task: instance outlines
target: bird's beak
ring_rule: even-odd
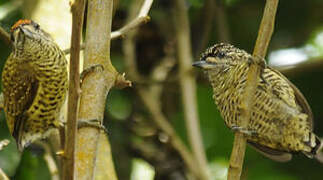
[[[207,62],[203,60],[204,61],[197,61],[192,64],[193,66],[204,69],[210,69],[215,67],[216,65],[217,64],[209,63]]]

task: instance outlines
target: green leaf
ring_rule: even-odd
[[[109,114],[114,118],[120,120],[124,120],[128,117],[129,117],[132,110],[132,105],[130,99],[130,98],[125,91],[116,90],[112,90],[109,95],[107,107]]]

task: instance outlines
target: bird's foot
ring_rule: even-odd
[[[102,122],[97,119],[92,119],[90,120],[78,120],[78,128],[86,127],[90,127],[99,128],[97,129],[102,130],[107,133],[108,132],[106,128],[105,128],[103,124],[100,123]]]
[[[252,57],[254,58],[250,59],[249,60],[250,63],[254,63],[259,66],[263,69],[267,68],[267,65],[265,59],[259,56],[254,56]]]
[[[264,77],[264,71],[267,67],[267,63],[266,63],[265,59],[259,56],[253,56],[253,57],[248,59],[249,64],[256,64],[259,68],[260,66],[260,78],[264,83],[268,85],[269,84]]]
[[[258,65],[261,69],[260,70],[260,78],[264,83],[268,85],[269,84],[265,79],[263,75],[264,73],[264,69],[268,68],[267,67],[266,61],[264,60],[265,59],[259,56],[254,56],[253,61],[254,63]]]
[[[258,133],[256,131],[242,127],[241,127],[234,125],[230,128],[235,132],[239,132],[248,136],[254,136]]]
[[[82,86],[82,83],[86,76],[88,76],[90,73],[95,72],[102,72],[104,69],[103,65],[99,64],[93,64],[95,65],[90,65],[90,67],[85,68],[82,72],[80,76],[80,82]]]

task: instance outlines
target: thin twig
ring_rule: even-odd
[[[10,40],[10,34],[1,27],[0,28],[0,37],[4,43],[5,42],[8,46],[11,46],[12,44]]]
[[[173,13],[174,17],[175,34],[177,38],[177,46],[179,66],[179,80],[181,89],[183,109],[184,113],[189,141],[193,151],[193,153],[197,161],[197,167],[203,176],[201,177],[204,179],[208,179],[208,169],[206,157],[204,150],[203,142],[200,130],[199,119],[197,110],[196,93],[196,84],[195,80],[193,76],[190,72],[192,72],[192,67],[191,65],[193,61],[192,52],[191,50],[190,29],[188,16],[186,8],[186,4],[185,0],[177,0],[174,2],[175,6]]]
[[[132,30],[134,31],[130,31],[127,35],[127,39],[126,37],[123,41],[122,49],[123,47],[123,52],[125,53],[125,57],[127,57],[125,60],[125,64],[127,71],[128,74],[132,80],[137,82],[141,82],[146,80],[146,78],[139,73],[137,68],[135,67],[138,67],[136,61],[136,55],[134,39],[137,33],[137,29]],[[129,9],[129,14],[127,18],[127,21],[131,21],[136,15],[139,12],[143,12],[139,9],[140,7],[140,5],[143,4],[144,0],[137,0],[139,1],[134,1],[131,5]]]
[[[129,23],[127,24],[123,27],[118,30],[115,31],[111,33],[111,39],[116,39],[116,38],[124,36],[125,34],[131,30],[132,30],[138,27],[139,25],[147,23],[150,19],[150,18],[148,15],[148,13],[150,9],[153,2],[153,0],[145,0],[137,17]]]
[[[147,23],[150,19],[150,18],[148,15],[148,13],[150,9],[153,2],[153,0],[145,0],[137,17],[127,24],[121,28],[115,31],[111,32],[111,40],[117,39],[117,38],[125,36],[125,34],[143,24]],[[70,49],[65,49],[64,52],[65,54],[69,54],[70,53]],[[81,50],[84,50],[85,46],[85,44],[82,44],[81,46]]]
[[[158,128],[168,135],[172,146],[179,154],[183,160],[187,168],[193,175],[199,179],[201,178],[200,172],[195,165],[195,161],[192,155],[185,145],[177,135],[175,131],[161,110],[160,98],[161,89],[164,84],[149,84],[149,88],[138,86],[135,87],[138,94],[143,103],[151,115],[153,120]],[[127,34],[127,38],[123,42],[123,49],[127,71],[131,79],[147,79],[140,75],[136,67],[138,67],[136,63],[135,39],[136,31],[132,31]],[[172,57],[166,56],[162,61],[153,71],[150,78],[153,81],[163,81],[165,80],[170,69],[174,65],[174,61],[170,60]],[[135,13],[138,7],[139,1],[135,1],[131,6],[129,15],[128,19],[132,17]]]
[[[259,30],[257,39],[253,55],[261,57],[264,57],[266,53],[269,44],[274,28],[275,17],[278,4],[278,0],[267,0],[266,3],[264,13]],[[249,122],[254,100],[254,96],[259,76],[261,70],[259,66],[253,63],[249,68],[247,76],[246,86],[243,94],[243,98],[241,106],[241,114],[240,118],[242,127],[248,127]],[[232,151],[230,160],[230,164],[228,174],[228,180],[236,180],[240,179],[243,163],[245,152],[246,142],[246,138],[242,133],[236,132]]]
[[[67,137],[65,145],[65,160],[63,166],[64,166],[63,171],[63,179],[67,180],[71,180],[76,179],[74,171],[75,171],[75,149],[77,130],[77,124],[78,104],[80,93],[80,77],[79,73],[80,63],[80,45],[82,34],[83,20],[84,16],[85,4],[85,0],[76,0],[71,4],[72,18],[72,29],[71,48],[69,82],[68,106],[67,125]]]

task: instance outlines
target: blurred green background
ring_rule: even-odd
[[[182,172],[182,164],[175,165],[168,169],[160,168],[167,165],[168,159],[175,159],[179,158],[172,148],[162,143],[160,139],[161,133],[152,124],[150,115],[142,104],[135,90],[136,86],[146,86],[134,83],[134,88],[128,88],[123,90],[114,90],[109,92],[105,116],[105,124],[108,130],[112,148],[115,165],[119,179],[139,179],[144,177],[139,171],[153,174],[145,176],[147,180],[155,176],[155,179],[181,179],[168,175],[175,171]],[[281,0],[279,4],[276,19],[276,24],[267,58],[270,64],[276,67],[282,64],[291,64],[303,61],[323,61],[323,0],[295,0],[291,1]],[[206,0],[186,0],[190,19],[193,53],[196,59],[205,47],[224,40],[252,53],[263,11],[265,1],[253,0],[215,0],[221,11],[214,9],[213,17],[221,14],[225,17],[219,18],[214,17],[211,23],[210,35],[205,45],[199,45],[203,22],[203,14]],[[226,179],[226,173],[233,140],[233,133],[226,128],[212,99],[212,90],[201,72],[196,71],[198,83],[197,93],[198,99],[198,109],[205,150],[214,179]],[[170,24],[172,4],[172,0],[155,1],[150,13],[151,22],[139,28],[136,37],[136,48],[138,63],[138,71],[147,77],[154,67],[165,54],[165,45],[175,43],[174,30]],[[316,180],[323,179],[323,165],[300,154],[294,156],[292,161],[285,163],[274,162],[264,157],[248,147],[246,154],[242,179],[255,180]],[[51,179],[45,162],[40,154],[33,154],[27,150],[22,155],[17,152],[15,144],[8,131],[3,112],[1,112],[0,121],[0,140],[6,138],[10,139],[10,145],[0,152],[0,166],[11,179],[23,180],[34,180]],[[323,97],[323,63],[319,63],[311,68],[298,69],[286,75],[304,94],[313,110],[315,122],[315,131],[317,135],[323,136],[323,113],[322,109]],[[163,87],[161,101],[164,113],[172,124],[183,141],[188,144],[179,88],[176,78],[177,66],[174,67]],[[8,9],[9,0],[0,0],[0,26],[8,31],[13,23],[22,17],[22,7]],[[111,60],[120,73],[126,71],[122,49],[122,40],[112,41]],[[119,28],[125,23],[132,0],[120,0],[113,20],[113,29]],[[139,143],[151,145],[146,147],[160,147],[159,151],[163,151],[165,160],[152,160],[135,146]],[[7,45],[0,41],[0,70],[11,50]]]

